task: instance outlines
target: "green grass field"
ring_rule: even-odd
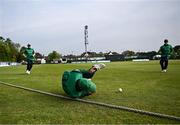
[[[160,73],[160,66],[158,61],[142,62],[120,62],[106,63],[107,67],[104,69],[96,73],[92,80],[97,86],[97,91],[95,95],[83,98],[86,99],[101,102],[117,105],[125,106],[133,108],[166,114],[173,115],[180,117],[180,61],[174,61],[170,60],[169,65],[168,73]],[[104,107],[73,101],[58,98],[44,95],[23,90],[7,86],[0,84],[0,124],[70,124],[123,124],[148,124],[146,123],[155,124],[165,124],[180,123],[177,121],[134,113],[121,110],[112,109]],[[88,63],[86,64],[50,64],[34,65],[33,70],[31,75],[25,74],[25,66],[3,67],[0,68],[0,81],[6,82],[31,88],[37,89],[57,94],[66,95],[63,90],[61,84],[61,76],[64,71],[79,68],[83,68],[88,69],[92,64]],[[118,88],[122,88],[124,93],[117,92]]]

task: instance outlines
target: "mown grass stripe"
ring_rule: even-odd
[[[60,98],[65,99],[76,101],[82,102],[86,103],[91,104],[102,106],[110,108],[119,109],[128,111],[138,113],[152,116],[156,116],[157,117],[170,119],[180,121],[180,117],[169,115],[153,112],[146,111],[132,108],[127,107],[123,106],[119,106],[105,103],[92,101],[88,100],[86,100],[75,98],[76,99],[68,97],[61,95],[51,93],[43,91],[30,88],[25,87],[12,84],[1,81],[0,82],[1,84],[17,88],[27,90],[29,91],[38,93],[47,95],[56,97]]]

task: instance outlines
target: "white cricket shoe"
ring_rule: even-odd
[[[167,70],[165,69],[160,72],[167,72]]]
[[[102,63],[98,63],[100,64],[95,64],[92,66],[98,70],[102,69],[106,67],[106,65]]]
[[[26,73],[29,74],[30,74],[30,71],[27,70]]]

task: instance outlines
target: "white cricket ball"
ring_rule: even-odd
[[[122,92],[122,88],[117,89],[120,91],[118,92]]]

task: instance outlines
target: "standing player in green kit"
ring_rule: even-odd
[[[89,70],[80,69],[76,69],[71,71],[65,71],[62,77],[62,86],[67,95],[73,98],[80,98],[91,95],[91,94],[95,93],[96,89],[96,87],[95,83],[92,82],[91,79],[97,70],[99,70],[103,68],[105,68],[105,64],[99,63],[101,64],[96,64],[92,66]]]
[[[169,43],[168,45],[168,41],[166,38],[164,41],[164,45],[161,46],[159,51],[157,52],[161,54],[160,64],[161,66],[162,72],[167,72],[168,62],[168,60],[173,51],[173,49],[171,45]]]
[[[23,55],[26,57],[27,62],[27,66],[26,73],[29,74],[30,74],[32,68],[35,58],[35,56],[34,58],[35,54],[34,49],[32,49],[30,44],[28,44],[26,49],[25,50]]]

